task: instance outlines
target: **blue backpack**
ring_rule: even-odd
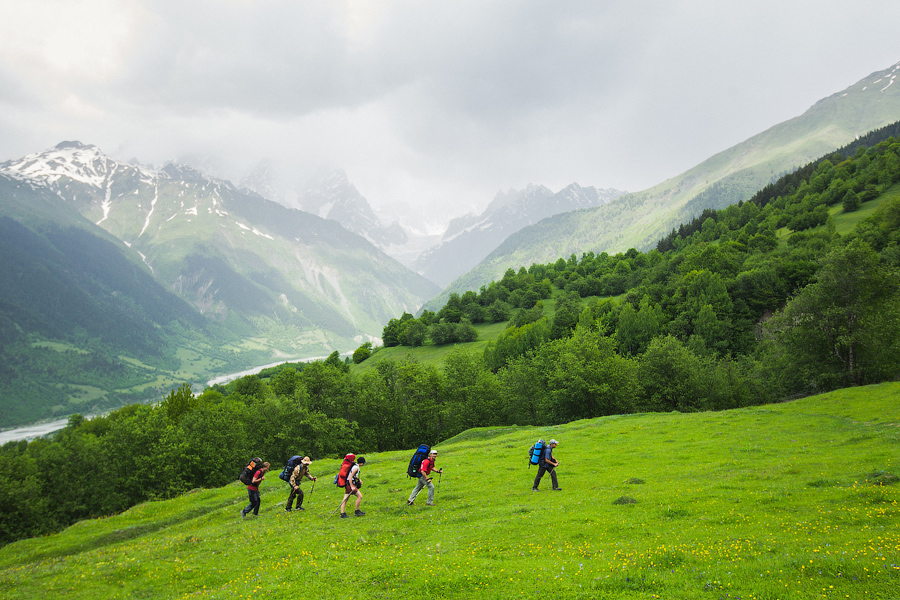
[[[539,439],[529,450],[529,466],[533,465],[537,465],[541,464],[543,451],[545,447],[545,443],[543,439]]]
[[[427,458],[430,450],[429,445],[421,444],[418,448],[410,460],[407,471],[408,477],[418,478],[420,475],[420,470],[422,461]]]
[[[279,475],[279,478],[287,482],[289,482],[292,473],[294,469],[301,461],[303,457],[299,455],[296,455],[291,457],[282,471]]]

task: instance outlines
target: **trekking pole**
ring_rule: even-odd
[[[344,498],[342,501],[336,509],[330,514],[328,518],[326,518],[326,521],[330,519],[341,507],[348,498],[349,498],[350,494],[345,494]]]

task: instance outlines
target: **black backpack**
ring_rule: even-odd
[[[289,482],[293,471],[296,466],[301,462],[303,457],[299,455],[296,455],[291,457],[282,471],[278,477],[286,482]]]
[[[534,465],[540,465],[543,459],[543,452],[545,445],[544,439],[540,439],[530,448],[528,456],[529,460],[529,466]]]
[[[418,478],[420,475],[421,462],[428,457],[430,449],[429,445],[421,444],[418,448],[410,460],[407,471],[408,477]]]
[[[239,481],[245,485],[252,485],[253,475],[257,469],[262,465],[262,458],[254,458],[244,468],[239,475]]]

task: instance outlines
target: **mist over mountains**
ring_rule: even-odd
[[[500,192],[480,215],[469,214],[452,220],[438,244],[423,253],[414,263],[414,270],[443,287],[473,268],[508,237],[518,231],[547,217],[580,209],[601,206],[625,193],[618,190],[587,187],[574,183],[555,193],[543,185],[529,185],[525,189]]]
[[[482,212],[454,217],[436,234],[434,223],[429,224],[414,213],[404,214],[392,220],[384,214],[378,215],[367,199],[349,180],[345,171],[338,168],[320,168],[299,188],[294,198],[289,199],[274,181],[277,177],[265,164],[260,164],[241,182],[242,186],[261,195],[339,223],[348,230],[361,235],[387,254],[442,287],[475,266],[511,234],[544,218],[569,211],[601,205],[621,195],[623,191],[582,186],[574,183],[555,193],[543,185],[530,184],[525,189],[500,191]]]

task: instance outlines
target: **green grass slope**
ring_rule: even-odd
[[[312,463],[317,485],[306,484],[306,512],[283,513],[288,487],[271,473],[262,487],[262,510],[258,518],[239,519],[247,494],[240,484],[192,492],[174,500],[142,504],[120,515],[79,523],[57,535],[22,541],[0,549],[0,595],[5,598],[466,598],[740,598],[745,599],[896,598],[900,574],[899,487],[895,473],[900,430],[900,383],[845,390],[788,403],[716,413],[630,415],[581,421],[549,429],[509,428],[471,430],[441,445],[435,508],[404,505],[413,483],[404,476],[409,451],[371,455],[363,470],[365,518],[329,518],[342,496],[329,482],[339,463],[329,459]],[[539,494],[530,491],[535,469],[526,467],[526,450],[537,436],[557,438],[561,492],[552,492],[546,479]]]

